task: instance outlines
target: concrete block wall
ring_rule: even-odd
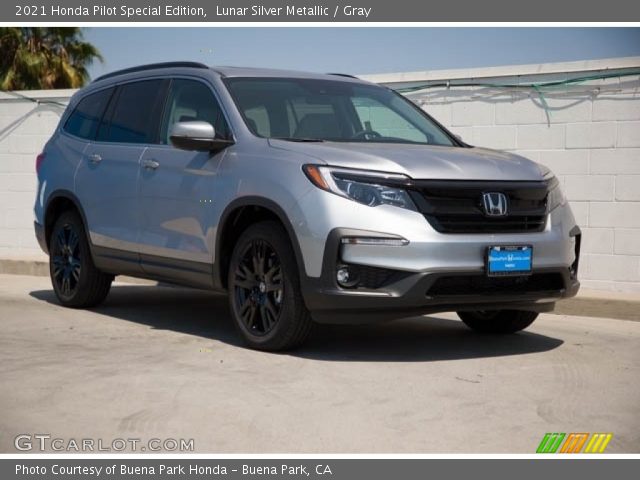
[[[43,146],[54,130],[64,108],[57,104],[66,104],[75,90],[59,90],[55,91],[37,91],[9,93],[0,92],[0,258],[45,258],[35,239],[33,228],[33,208],[37,183],[35,171],[35,161]]]
[[[584,286],[595,289],[640,292],[640,74],[542,88],[543,98],[535,88],[495,88],[496,84],[527,85],[603,74],[640,72],[640,57],[540,65],[511,66],[481,69],[406,73],[363,76],[369,80],[399,88],[450,82],[448,86],[415,91],[405,95],[470,144],[515,152],[547,166],[558,176],[584,234],[580,275]],[[455,85],[477,83],[483,84],[475,87]]]

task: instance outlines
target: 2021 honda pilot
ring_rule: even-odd
[[[212,68],[187,61],[137,67],[103,76],[75,94],[37,162],[39,184],[35,207],[35,231],[41,247],[49,254],[51,277],[56,296],[65,307],[94,307],[106,298],[115,275],[124,274],[228,293],[233,320],[248,346],[278,351],[299,345],[307,336],[314,322],[363,323],[442,311],[456,311],[467,325],[480,332],[508,333],[527,328],[540,312],[551,310],[557,300],[577,294],[580,232],[556,178],[548,169],[517,155],[466,145],[411,102],[390,89],[347,76],[231,67]]]

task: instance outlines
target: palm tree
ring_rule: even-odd
[[[87,68],[96,59],[102,62],[103,58],[95,46],[84,41],[81,29],[76,27],[0,27],[0,90],[52,89],[57,88],[78,88],[84,85],[89,79]]]

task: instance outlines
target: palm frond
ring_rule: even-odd
[[[87,68],[96,60],[103,62],[103,57],[95,46],[85,41],[81,29],[77,27],[0,27],[0,89],[10,90],[64,88],[77,88],[83,86],[89,79]]]

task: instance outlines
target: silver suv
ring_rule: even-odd
[[[105,75],[75,95],[37,162],[39,184],[35,207],[35,231],[41,247],[49,254],[51,279],[59,301],[67,307],[92,307],[105,300],[115,275],[123,274],[228,293],[233,320],[248,346],[277,351],[301,344],[315,323],[364,323],[443,311],[455,311],[468,326],[480,332],[511,333],[527,328],[540,312],[552,310],[557,300],[575,295],[581,234],[556,178],[547,168],[516,155],[467,145],[402,96],[389,89],[345,75],[327,75],[233,67],[211,68],[197,63],[183,62],[142,66]]]

